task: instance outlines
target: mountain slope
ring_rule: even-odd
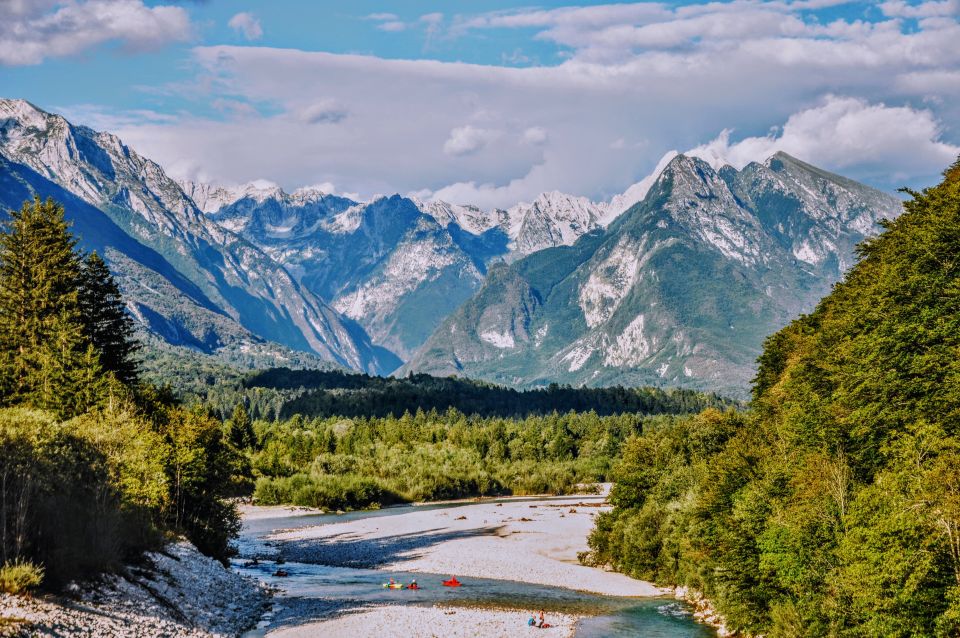
[[[546,249],[492,273],[482,290],[443,323],[401,372],[453,373],[528,386],[553,381],[581,384],[678,384],[744,394],[763,338],[823,296],[851,261],[855,243],[874,230],[878,219],[898,214],[899,200],[778,153],[763,164],[752,164],[739,171],[726,166],[718,172],[699,159],[679,155],[670,161],[642,200],[603,230],[586,234],[572,246]]]
[[[543,194],[530,204],[519,204],[507,210],[483,211],[476,207],[394,196],[377,198],[368,203],[359,203],[307,189],[288,194],[270,183],[250,184],[233,190],[199,184],[185,183],[185,189],[203,202],[210,218],[225,228],[238,233],[282,263],[303,285],[364,327],[374,341],[406,359],[429,337],[443,319],[480,288],[489,265],[500,260],[512,260],[546,247],[572,244],[585,233],[602,227],[608,220],[607,206],[556,192]]]
[[[496,229],[475,236],[454,224],[444,226],[420,210],[414,201],[396,195],[362,203],[313,191],[298,191],[290,195],[278,190],[244,195],[208,216],[218,224],[241,234],[285,266],[304,288],[326,300],[337,310],[362,325],[375,342],[405,358],[421,345],[441,320],[475,292],[483,281],[488,263],[506,253],[506,241]]]
[[[63,200],[85,247],[101,249],[124,285],[135,316],[170,342],[212,351],[236,340],[249,348],[268,339],[291,348],[315,353],[324,359],[358,369],[387,372],[394,363],[371,344],[361,328],[306,291],[268,255],[230,231],[211,222],[157,164],[143,158],[112,135],[69,124],[64,118],[46,113],[21,100],[0,100],[0,157],[3,182],[11,186],[0,193],[0,204],[14,209],[33,193]],[[150,281],[165,288],[159,293]]]

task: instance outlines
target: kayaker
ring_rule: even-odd
[[[410,585],[407,587],[410,589],[415,589],[413,590],[419,589],[416,579],[412,579]]]

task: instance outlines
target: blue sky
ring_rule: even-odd
[[[569,2],[373,2],[65,0],[8,0],[0,5],[0,96],[23,98],[78,122],[113,132],[179,177],[233,184],[265,178],[290,189],[309,184],[363,197],[394,191],[488,206],[507,206],[553,188],[602,200],[646,176],[667,151],[693,152],[715,163],[739,166],[783,149],[820,166],[887,188],[928,185],[960,150],[960,0],[857,2],[828,0],[631,3]]]

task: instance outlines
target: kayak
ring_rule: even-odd
[[[462,584],[455,578],[450,578],[452,579],[442,581],[442,585],[449,587],[460,587]]]
[[[405,586],[401,583],[384,583],[382,588],[397,589],[403,589],[404,587]]]

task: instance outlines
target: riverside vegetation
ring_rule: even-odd
[[[13,593],[42,583],[50,589],[103,572],[119,570],[147,550],[160,548],[172,536],[183,534],[202,551],[225,562],[231,538],[240,527],[235,509],[221,498],[229,494],[242,459],[223,434],[221,422],[201,410],[177,406],[168,393],[139,381],[133,326],[111,274],[100,256],[80,254],[64,218],[64,210],[51,200],[35,200],[10,213],[0,237],[0,589]]]
[[[691,419],[672,421],[628,441],[614,475],[613,510],[600,516],[585,560],[665,584],[686,585],[705,593],[734,628],[768,636],[960,636],[960,160],[947,170],[942,184],[910,195],[904,216],[885,224],[885,232],[859,247],[859,262],[814,310],[767,339],[754,385],[751,410],[738,414],[706,413]]]

